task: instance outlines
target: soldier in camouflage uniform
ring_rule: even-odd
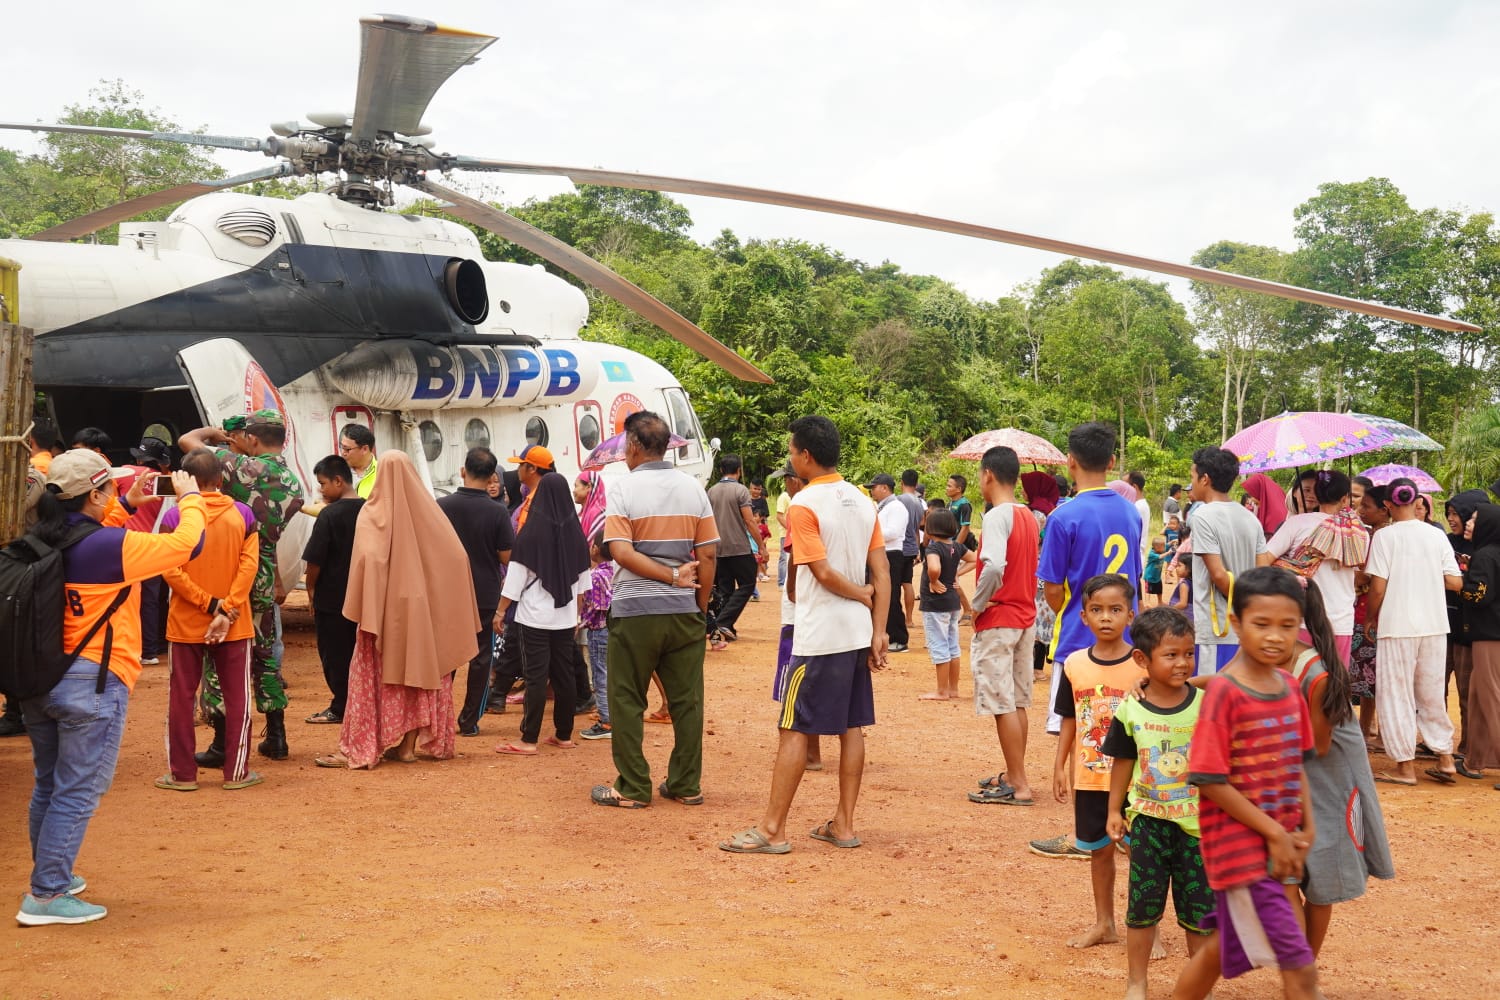
[[[288,522],[303,506],[302,486],[281,455],[285,440],[285,423],[276,410],[259,410],[246,417],[227,418],[222,429],[204,428],[184,434],[178,443],[187,451],[189,446],[213,448],[224,468],[222,493],[250,507],[256,516],[260,535],[260,559],[250,598],[254,627],[252,675],[257,709],[266,715],[266,738],[257,748],[263,756],[283,760],[288,754],[283,713],[288,704],[275,651],[277,606],[275,582],[277,544]],[[223,737],[222,697],[216,672],[205,665],[205,698],[215,729],[215,743],[199,758],[200,765],[213,766],[215,751],[222,755]]]

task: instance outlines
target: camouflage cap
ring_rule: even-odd
[[[225,418],[222,423],[222,428],[224,432],[231,433],[245,430],[247,422],[247,417],[238,415]]]
[[[262,409],[252,412],[247,419],[247,425],[267,424],[278,426],[284,426],[284,418],[279,411],[272,409]]]

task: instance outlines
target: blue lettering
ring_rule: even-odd
[[[577,389],[582,381],[576,356],[570,352],[558,349],[550,349],[543,351],[548,359],[551,372],[548,389],[545,391],[547,396],[565,395]]]
[[[505,360],[508,371],[507,381],[502,396],[508,398],[516,396],[521,383],[539,378],[541,373],[540,360],[531,351],[514,348],[502,348],[501,353]]]
[[[464,383],[459,397],[466,399],[473,398],[476,385],[480,391],[481,397],[486,399],[494,396],[499,389],[502,371],[502,364],[492,351],[485,349],[472,350],[460,347],[457,351],[464,370]],[[487,365],[486,358],[492,363]]]
[[[411,394],[413,400],[443,399],[451,396],[456,386],[456,380],[452,367],[452,358],[448,352],[434,347],[428,348],[412,347],[411,352],[417,371],[416,384]]]

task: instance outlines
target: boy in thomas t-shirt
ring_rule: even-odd
[[[1143,674],[1124,635],[1133,618],[1134,588],[1123,575],[1103,573],[1088,580],[1082,588],[1082,617],[1095,640],[1092,646],[1075,651],[1057,672],[1062,675],[1054,708],[1063,721],[1054,768],[1053,788],[1055,799],[1066,804],[1071,793],[1073,798],[1076,848],[1090,854],[1095,921],[1088,931],[1068,942],[1070,947],[1081,948],[1118,941],[1113,912],[1117,852],[1108,831],[1110,786],[1113,758],[1104,754],[1104,742],[1123,697],[1138,686]]]
[[[341,724],[347,700],[349,666],[356,643],[357,624],[345,618],[342,612],[347,586],[356,523],[365,500],[359,497],[353,484],[353,473],[346,460],[336,455],[329,455],[316,464],[314,471],[325,506],[318,514],[303,555],[306,566],[306,584],[314,614],[317,647],[326,682],[331,692],[331,701],[327,708],[304,719],[308,724]]]
[[[1107,828],[1112,841],[1123,843],[1129,826],[1130,869],[1126,911],[1128,980],[1126,1000],[1146,1000],[1147,972],[1159,922],[1164,914],[1170,885],[1178,923],[1186,931],[1189,955],[1197,953],[1207,939],[1206,917],[1214,908],[1199,845],[1199,792],[1188,780],[1188,756],[1203,697],[1189,682],[1193,672],[1194,630],[1186,616],[1174,608],[1158,607],[1143,611],[1130,627],[1135,661],[1147,671],[1148,682],[1140,697],[1120,704],[1102,750],[1116,761],[1111,780]]]

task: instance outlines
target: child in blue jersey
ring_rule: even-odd
[[[1068,436],[1068,472],[1076,486],[1075,496],[1066,504],[1060,505],[1048,519],[1037,576],[1045,584],[1047,602],[1057,614],[1050,659],[1060,665],[1074,651],[1089,647],[1094,641],[1081,616],[1084,583],[1095,575],[1132,572],[1140,564],[1141,518],[1134,504],[1105,487],[1109,471],[1113,468],[1116,437],[1113,426],[1092,421],[1075,427]],[[1056,735],[1061,727],[1061,717],[1049,712],[1046,732]],[[1049,707],[1055,703],[1061,670],[1053,670]]]

